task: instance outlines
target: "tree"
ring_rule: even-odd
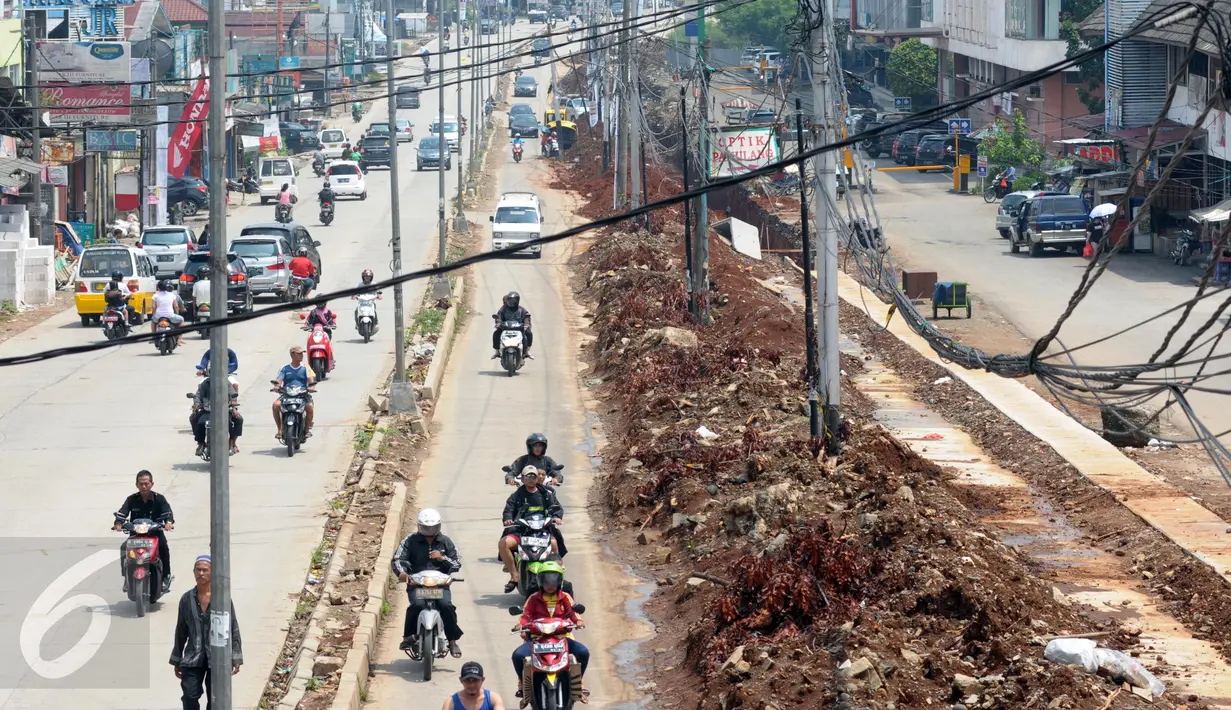
[[[759,0],[754,3],[745,3],[724,11],[707,26],[707,35],[713,36],[710,30],[712,25],[717,24],[721,34],[731,49],[737,49],[739,44],[773,46],[785,52],[798,38],[787,29],[793,25],[800,6],[796,0]],[[721,46],[715,40],[713,47]]]
[[[1071,58],[1092,48],[1092,44],[1081,37],[1078,31],[1079,25],[1101,6],[1100,0],[1065,0],[1062,4],[1060,35],[1066,42],[1066,58]],[[1079,98],[1090,113],[1095,114],[1105,111],[1105,100],[1095,93],[1103,86],[1104,74],[1104,55],[1099,55],[1077,65],[1080,83],[1076,91]]]
[[[1011,119],[1011,126],[1007,127],[1001,119],[997,119],[989,136],[984,140],[980,150],[988,159],[988,163],[1001,169],[1012,165],[1020,171],[1037,168],[1043,160],[1044,152],[1038,141],[1033,138],[1025,117],[1020,110],[1014,110]]]
[[[896,96],[908,96],[921,102],[933,99],[937,92],[938,70],[938,60],[936,50],[916,39],[910,39],[898,45],[892,50],[886,69],[890,88]]]

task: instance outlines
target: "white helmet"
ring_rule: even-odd
[[[435,536],[439,534],[441,527],[441,515],[434,509],[429,509],[420,510],[417,520],[419,534],[426,536]]]
[[[520,477],[524,479],[528,475],[533,475],[536,477],[541,477],[539,470],[536,466],[532,465],[528,465],[523,468],[521,472]]]

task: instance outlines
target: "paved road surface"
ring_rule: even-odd
[[[487,687],[503,695],[508,707],[517,708],[510,654],[521,641],[509,631],[516,621],[505,609],[522,602],[520,595],[501,593],[507,577],[496,558],[503,504],[514,489],[503,485],[502,467],[524,452],[524,438],[536,430],[549,436],[549,454],[565,465],[566,484],[559,489],[566,512],[564,531],[568,541],[567,576],[574,581],[578,599],[587,606],[587,628],[577,635],[593,652],[586,680],[592,691],[591,708],[609,707],[634,698],[633,691],[616,678],[610,648],[627,628],[617,571],[601,563],[605,552],[590,537],[590,522],[585,508],[586,488],[593,473],[587,456],[592,444],[576,380],[575,345],[567,327],[571,316],[561,301],[567,289],[565,263],[574,247],[571,241],[548,246],[542,259],[519,258],[485,263],[476,269],[476,310],[455,348],[434,420],[440,429],[418,485],[416,508],[435,507],[443,514],[443,531],[455,541],[463,557],[463,582],[454,586],[453,597],[465,635],[461,641],[463,659],[437,659],[432,681],[423,684],[420,666],[397,649],[405,611],[405,596],[401,584],[374,663],[375,678],[368,692],[368,706],[380,710],[399,710],[410,707],[434,710],[459,689],[458,674],[463,661],[478,660],[486,670]],[[514,377],[509,379],[492,357],[490,316],[508,290],[517,290],[534,317],[535,357]],[[548,179],[532,140],[520,165],[513,162],[505,138],[495,144],[506,160],[500,175],[500,191],[535,191],[542,199],[546,216],[545,235],[573,223],[561,196],[545,189]],[[547,65],[529,70],[545,89],[549,74]],[[541,112],[546,96],[537,98],[528,100]]]
[[[208,466],[194,457],[184,394],[195,389],[194,365],[209,345],[192,336],[169,358],[142,344],[0,370],[0,458],[9,510],[0,523],[0,536],[34,538],[20,544],[37,549],[47,537],[80,538],[68,544],[79,558],[89,554],[88,544],[99,537],[118,556],[119,535],[108,531],[111,514],[133,489],[135,471],[149,468],[176,511],[177,526],[169,535],[176,578],[169,601],[140,622],[121,595],[118,568],[110,565],[101,573],[109,605],[94,610],[110,617],[113,632],[96,658],[107,670],[90,667],[55,684],[38,678],[23,661],[15,640],[31,599],[16,593],[27,584],[14,568],[0,584],[0,621],[5,667],[0,676],[0,689],[0,708],[180,708],[178,683],[167,664],[175,622],[175,600],[192,585],[191,560],[209,546]],[[392,293],[378,303],[382,328],[375,341],[365,346],[353,330],[351,302],[331,304],[342,322],[335,345],[339,369],[318,389],[316,435],[292,461],[276,443],[267,382],[287,360],[288,346],[306,341],[296,316],[280,315],[232,328],[229,340],[239,356],[241,400],[247,423],[240,454],[231,459],[233,590],[247,664],[235,680],[236,708],[254,708],[279,650],[311,552],[320,539],[323,507],[353,455],[354,426],[365,419],[366,396],[392,366]],[[378,279],[388,278],[389,200],[387,171],[368,173],[368,201],[340,199],[334,225],[318,226],[314,196],[321,183],[308,172],[300,180],[303,199],[296,214],[322,244],[324,286],[330,290],[355,285],[363,268],[373,268]],[[404,261],[408,269],[435,261],[437,174],[414,172],[415,150],[401,146]],[[0,355],[9,356],[100,339],[99,330],[82,328],[76,315],[68,311],[0,345]],[[437,92],[424,92],[420,109],[399,111],[415,123],[416,140],[425,133],[437,109]],[[43,655],[52,659],[72,645],[84,630],[66,622],[48,638]],[[233,236],[243,224],[273,220],[273,205],[241,207],[228,222]],[[64,559],[51,556],[31,570],[39,588],[64,569]],[[148,679],[122,690],[114,680],[149,667]],[[363,123],[388,118],[383,99],[365,115]],[[363,130],[347,116],[335,122],[353,139]],[[446,112],[456,112],[456,92],[446,91]],[[399,74],[418,73],[419,60],[409,60]],[[408,288],[408,312],[413,312],[419,288]],[[450,195],[457,176],[449,172]]]

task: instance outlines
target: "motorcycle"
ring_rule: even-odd
[[[290,302],[298,302],[303,300],[306,296],[308,292],[306,277],[292,276],[288,289],[288,294]]]
[[[331,202],[321,203],[319,219],[323,225],[328,226],[334,220],[334,204]]]
[[[200,420],[205,429],[205,447],[200,457],[204,461],[209,462],[211,458],[211,448],[212,423],[210,399],[206,398],[201,403],[202,412]],[[236,389],[237,385],[233,374],[228,379],[232,386],[232,392],[230,393],[229,416],[234,416],[238,408],[237,394]],[[195,400],[195,393],[188,393],[186,398]],[[227,432],[229,433],[229,420]]]
[[[416,636],[419,646],[413,651],[407,650],[406,654],[414,660],[421,660],[423,665],[422,673],[424,682],[431,680],[434,658],[444,658],[448,653],[447,640],[445,636],[442,619],[436,607],[438,603],[443,603],[445,592],[455,582],[465,581],[461,578],[433,570],[426,570],[410,576],[411,602],[415,605],[421,605],[416,628]]]
[[[196,305],[194,317],[194,324],[200,325],[210,320],[211,314],[211,306],[207,303],[202,303]],[[209,328],[200,328],[198,332],[201,338],[205,339],[209,337]]]
[[[155,347],[159,350],[160,354],[165,355],[171,354],[177,346],[178,336],[168,334],[173,327],[169,318],[163,317],[157,321],[156,328],[156,336],[153,341]]]
[[[325,165],[323,160],[314,160],[312,164],[312,168],[316,177],[322,177],[325,172]]]
[[[362,118],[362,114],[361,110],[357,109],[352,109],[352,115],[353,121],[356,123],[360,122]]]
[[[365,343],[369,342],[371,338],[377,331],[379,326],[376,321],[376,300],[381,299],[381,291],[373,294],[363,294],[356,297],[358,301],[355,313],[355,321],[357,330],[363,338]]]
[[[292,221],[292,207],[288,204],[281,204],[277,204],[275,216],[277,222],[282,223],[288,223]]]
[[[525,359],[523,323],[516,321],[505,321],[500,326],[500,359],[502,367],[511,378],[524,365]]]
[[[135,602],[137,617],[144,617],[148,608],[159,600],[163,593],[162,569],[158,539],[156,533],[164,528],[164,524],[147,519],[139,519],[131,521],[124,520],[116,513],[116,522],[121,524],[121,531],[130,535],[122,548],[121,562],[125,580],[125,590],[129,600]]]
[[[513,148],[513,156],[515,163],[520,163],[522,158],[523,150],[522,146],[516,144]]]
[[[330,367],[330,361],[328,347],[331,341],[331,335],[324,327],[318,323],[313,328],[308,340],[306,355],[310,366],[314,371],[318,382],[326,380]]]
[[[120,339],[128,335],[129,331],[129,327],[127,319],[127,310],[125,306],[117,306],[107,305],[102,316],[104,334],[107,340],[115,340]]]
[[[1193,230],[1185,228],[1180,231],[1179,237],[1175,240],[1175,245],[1169,255],[1175,264],[1183,266],[1187,265],[1193,253],[1201,251],[1201,243],[1193,231]]]
[[[1013,184],[1004,175],[1004,173],[1000,173],[992,180],[992,184],[987,187],[983,193],[983,197],[986,203],[992,203],[1002,198],[1013,191]]]
[[[299,450],[306,439],[306,410],[308,393],[315,392],[314,388],[306,388],[297,383],[285,385],[280,389],[274,388],[270,390],[280,394],[281,412],[283,423],[283,439],[286,445],[288,457],[293,457],[295,451]],[[271,384],[276,384],[276,380],[271,380]]]
[[[529,706],[535,710],[572,710],[576,702],[582,698],[582,680],[580,666],[569,651],[569,640],[566,636],[576,628],[568,619],[544,618],[534,620],[524,629],[516,627],[513,632],[527,635],[531,641],[531,654],[523,670],[523,676],[519,681],[523,697],[529,699]],[[522,607],[509,607],[509,614],[515,616],[522,614]],[[585,611],[584,605],[578,604],[573,607],[579,614]],[[570,679],[567,684],[560,681],[562,675]]]
[[[514,551],[514,558],[517,564],[518,574],[518,592],[524,597],[528,597],[538,590],[537,576],[531,568],[535,563],[548,561],[553,554],[550,542],[553,536],[553,527],[550,519],[541,513],[531,513],[529,517],[516,520],[513,527],[517,529],[517,533],[520,537],[517,550]]]

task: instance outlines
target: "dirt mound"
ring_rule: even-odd
[[[844,381],[845,443],[841,457],[825,458],[809,435],[803,369],[803,315],[762,283],[785,276],[770,264],[744,259],[716,237],[711,244],[713,326],[698,327],[689,313],[680,240],[668,231],[607,233],[574,260],[578,296],[588,306],[596,339],[588,348],[611,442],[595,495],[608,513],[615,551],[659,581],[648,609],[657,625],[653,682],[662,707],[732,708],[835,707],[1101,707],[1114,685],[1042,660],[1042,644],[1050,635],[1089,630],[1089,625],[1034,574],[1025,559],[979,529],[969,512],[945,484],[946,472],[915,455],[870,418],[871,405]],[[1131,641],[1108,625],[1103,644],[1123,647]],[[559,173],[563,177],[594,167],[584,159]],[[859,371],[861,361],[843,354],[845,372]],[[1106,708],[1133,704],[1125,694]],[[600,195],[590,209],[611,203]]]

